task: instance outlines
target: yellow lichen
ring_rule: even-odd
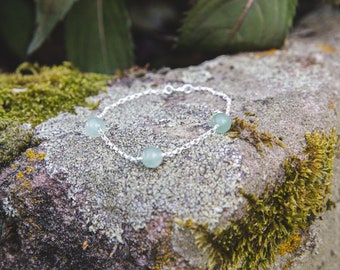
[[[29,190],[29,192],[32,188],[31,180],[27,179],[26,179],[19,185],[19,189],[22,190]]]
[[[270,49],[262,52],[254,53],[254,55],[253,55],[255,59],[260,58],[261,58],[274,55],[276,54],[278,50],[276,49]]]
[[[46,154],[46,153],[41,152],[39,153],[35,151],[32,149],[28,149],[24,154],[25,157],[31,162],[38,160],[43,160],[45,158]]]
[[[17,170],[18,166],[17,164],[12,164],[11,166],[12,170],[15,170],[13,171]]]
[[[19,181],[24,179],[25,177],[25,176],[24,172],[20,171],[18,171],[16,175],[16,180],[18,180]]]
[[[17,171],[15,178],[18,181],[20,181],[20,184],[18,185],[19,189],[17,190],[31,190],[31,182],[32,176],[36,170],[33,163],[43,160],[46,154],[42,152],[38,152],[32,149],[28,149],[22,156],[26,157],[28,162],[23,162],[20,164],[14,164],[12,165],[12,169]]]
[[[29,166],[25,168],[25,172],[26,174],[30,174],[34,172],[35,170],[35,168],[30,166]]]
[[[87,240],[85,240],[82,245],[82,249],[85,250],[88,248],[89,244]]]
[[[281,244],[280,244],[278,252],[281,256],[283,256],[288,253],[293,253],[301,244],[301,239],[300,234],[294,234],[290,236],[287,241]]]
[[[334,47],[328,44],[322,44],[318,46],[318,50],[319,48],[321,51],[329,54],[333,54],[333,53],[337,52],[337,49]]]

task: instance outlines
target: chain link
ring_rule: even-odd
[[[136,162],[141,160],[141,157],[134,157],[124,152],[120,149],[114,144],[112,143],[108,137],[104,134],[103,130],[100,129],[99,132],[100,135],[103,140],[110,149],[113,150],[124,158],[132,162]]]
[[[195,91],[203,91],[208,92],[213,95],[221,98],[226,101],[226,107],[225,114],[229,115],[231,107],[231,98],[227,95],[221,92],[219,92],[210,87],[194,86],[190,84],[185,84],[177,88],[167,83],[163,89],[149,89],[143,92],[133,94],[120,99],[116,102],[110,105],[105,107],[103,111],[96,117],[103,118],[108,111],[129,101],[131,101],[147,95],[169,95],[175,92],[181,92],[187,94],[193,93]],[[215,132],[217,128],[217,125],[196,138],[189,142],[184,144],[181,146],[169,151],[162,154],[163,157],[173,157],[190,148],[193,146],[198,145],[204,140]],[[132,162],[137,162],[142,160],[142,157],[134,157],[128,154],[123,151],[113,143],[110,140],[105,134],[103,130],[99,130],[99,133],[102,139],[109,148],[117,153],[124,158]]]
[[[181,153],[181,152],[190,148],[193,146],[198,145],[205,139],[214,133],[217,127],[213,127],[215,128],[209,130],[190,142],[186,143],[179,147],[167,152],[163,153],[163,157],[172,157],[176,155]]]

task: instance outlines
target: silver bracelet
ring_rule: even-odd
[[[190,148],[195,145],[197,145],[202,141],[214,133],[223,134],[227,132],[231,127],[232,120],[229,116],[231,105],[231,98],[227,95],[221,92],[216,91],[212,88],[199,86],[195,86],[187,84],[176,88],[168,84],[162,89],[150,89],[143,92],[133,94],[120,99],[116,102],[110,105],[105,107],[103,111],[95,117],[92,117],[87,120],[85,124],[85,134],[92,138],[101,137],[108,147],[124,158],[132,162],[137,162],[141,161],[146,168],[157,168],[162,162],[164,157],[172,157],[179,154],[183,151]],[[159,148],[152,146],[145,148],[141,156],[137,157],[131,156],[120,149],[105,135],[106,127],[102,118],[106,115],[108,111],[129,101],[131,101],[147,95],[169,95],[175,92],[181,92],[187,94],[194,92],[195,91],[207,92],[226,101],[226,108],[224,113],[218,113],[213,116],[211,122],[211,129],[202,134],[195,139],[172,150],[167,152],[162,152]]]

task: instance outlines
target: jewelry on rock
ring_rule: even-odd
[[[164,157],[172,157],[193,146],[198,144],[205,139],[214,133],[223,134],[227,132],[231,127],[232,120],[229,116],[231,105],[231,98],[227,95],[221,92],[216,91],[212,88],[199,86],[195,86],[187,84],[176,88],[168,84],[162,89],[150,89],[143,92],[133,94],[120,99],[116,102],[110,105],[105,107],[103,111],[98,115],[87,120],[85,124],[85,134],[92,138],[101,137],[107,146],[124,158],[132,162],[137,162],[141,161],[146,168],[157,168],[162,162]],[[167,152],[162,152],[159,148],[152,146],[148,147],[143,151],[141,156],[137,157],[131,156],[120,149],[105,135],[106,127],[104,122],[102,119],[108,111],[127,102],[134,100],[147,95],[169,95],[175,92],[180,92],[185,94],[189,94],[195,91],[207,92],[213,95],[221,98],[226,101],[226,108],[224,113],[220,112],[214,115],[213,116],[210,124],[212,128],[191,141],[186,143],[179,147]]]

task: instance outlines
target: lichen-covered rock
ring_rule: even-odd
[[[317,36],[299,37],[299,27],[282,50],[220,57],[192,68],[171,70],[165,74],[147,73],[142,79],[124,78],[114,82],[107,92],[92,98],[93,102],[101,101],[95,112],[83,107],[76,107],[76,114],[64,113],[37,126],[34,131],[34,137],[42,141],[39,146],[28,150],[1,172],[0,247],[0,269],[200,269],[204,267],[222,269],[240,266],[250,269],[270,265],[278,269],[291,265],[298,268],[301,254],[309,254],[319,237],[313,228],[315,219],[328,209],[332,209],[331,183],[340,179],[332,176],[333,162],[338,145],[338,137],[335,130],[340,130],[340,92],[338,64],[340,47],[336,42],[340,32],[336,26],[328,28],[329,35],[322,32]],[[124,159],[106,146],[100,138],[89,138],[84,133],[84,123],[90,116],[98,114],[108,105],[127,95],[151,88],[160,88],[169,83],[177,87],[185,83],[211,87],[232,97],[231,117],[235,120],[228,135],[213,135],[197,145],[172,158],[167,158],[159,168],[151,170]],[[131,155],[139,156],[144,147],[153,144],[167,151],[192,140],[209,128],[210,117],[215,110],[223,110],[224,102],[217,97],[198,93],[165,96],[147,96],[115,108],[104,117],[108,130],[106,134],[116,145]],[[340,23],[340,15],[334,15],[330,20]],[[320,25],[309,23],[311,30],[316,29]],[[333,201],[339,200],[339,193],[334,192]]]

